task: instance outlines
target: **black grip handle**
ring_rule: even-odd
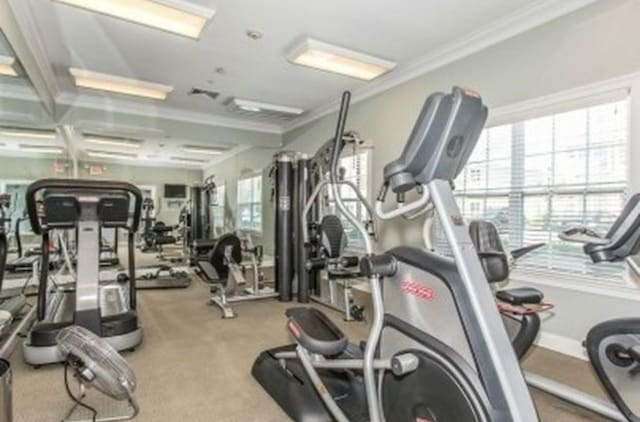
[[[368,255],[360,259],[360,272],[369,278],[375,275],[383,277],[390,277],[396,274],[397,268],[397,261],[391,254],[381,254],[377,255]]]
[[[135,233],[138,229],[140,220],[142,200],[142,194],[139,188],[132,184],[126,182],[112,181],[101,181],[81,179],[54,179],[51,178],[38,180],[27,187],[26,198],[26,203],[27,211],[33,232],[38,235],[41,235],[43,231],[38,214],[36,196],[38,192],[44,189],[81,189],[101,191],[124,191],[131,194],[134,198],[134,214],[132,222],[131,229]]]

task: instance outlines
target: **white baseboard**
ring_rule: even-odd
[[[537,346],[583,360],[587,361],[589,360],[581,341],[580,341],[559,335],[547,332],[541,332],[535,343]]]

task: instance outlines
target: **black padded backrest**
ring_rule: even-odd
[[[208,262],[214,267],[220,278],[228,278],[229,268],[227,261],[226,263],[225,254],[227,248],[231,248],[231,258],[235,264],[240,264],[242,260],[242,251],[240,238],[232,233],[227,233],[218,238],[208,256]]]
[[[623,260],[629,256],[636,255],[640,250],[640,193],[636,193],[628,199],[623,209],[606,234],[606,239],[610,241],[605,244],[586,244],[583,249],[586,254],[590,256],[593,262],[599,262],[606,261],[611,262]]]
[[[343,251],[346,246],[346,238],[342,223],[339,217],[335,215],[325,215],[322,220],[320,226],[321,243],[325,251],[328,258],[338,258],[342,255]]]
[[[501,282],[507,279],[509,275],[509,260],[502,243],[496,227],[493,223],[486,221],[476,220],[469,223],[469,233],[472,241],[477,252],[487,279],[490,283]]]

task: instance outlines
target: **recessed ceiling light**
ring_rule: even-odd
[[[13,57],[0,55],[0,75],[11,76],[19,76],[14,66],[15,62],[15,58]]]
[[[174,162],[186,164],[197,165],[203,164],[207,162],[207,160],[203,160],[195,159],[180,157],[170,157],[170,160]]]
[[[199,154],[215,155],[219,155],[225,152],[223,149],[216,148],[206,147],[191,145],[186,145],[182,147],[184,152]]]
[[[181,0],[158,0],[154,1],[148,0],[56,0],[59,2],[133,22],[195,39],[199,38],[206,24],[215,15],[215,10],[203,7]]]
[[[74,78],[76,87],[80,87],[129,95],[161,100],[165,100],[167,96],[173,89],[173,87],[165,85],[137,80],[74,68],[68,69]]]
[[[391,70],[396,66],[395,62],[389,61],[366,54],[312,39],[308,38],[301,43],[295,46],[286,58],[293,63],[365,80],[371,80]]]
[[[304,109],[300,108],[281,105],[267,103],[235,98],[233,98],[232,103],[233,106],[240,110],[257,113],[265,111],[288,115],[299,115],[303,113]]]
[[[133,160],[138,158],[136,154],[121,153],[104,151],[88,150],[86,154],[90,157],[99,158],[109,158],[118,159]]]
[[[56,139],[57,135],[55,131],[45,130],[37,130],[33,129],[25,130],[17,128],[0,128],[0,135],[11,137],[29,138],[42,139]]]
[[[42,153],[59,154],[63,153],[64,149],[61,147],[53,147],[50,145],[38,145],[24,144],[20,144],[19,147],[22,150],[26,151]]]
[[[114,137],[98,135],[84,135],[84,141],[88,143],[102,145],[117,146],[119,147],[132,148],[136,149],[140,147],[141,142],[136,140]]]

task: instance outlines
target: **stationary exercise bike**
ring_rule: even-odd
[[[377,215],[384,219],[410,214],[428,206],[431,198],[453,252],[454,260],[423,249],[403,246],[375,255],[365,227],[346,208],[336,184],[340,145],[347,115],[349,93],[344,93],[334,141],[336,145],[332,159],[332,188],[338,209],[362,235],[367,254],[361,261],[360,268],[370,282],[373,307],[371,328],[363,349],[350,344],[344,333],[316,308],[295,308],[287,311],[288,327],[297,345],[264,351],[254,363],[252,374],[293,420],[383,421],[536,421],[537,415],[516,358],[495,306],[493,297],[449,184],[462,169],[476,144],[487,116],[487,110],[477,93],[455,87],[450,94],[433,94],[427,100],[400,158],[384,166],[384,183],[376,205]],[[416,201],[401,205],[393,211],[385,211],[383,204],[389,189],[402,199],[407,191],[416,189],[423,195]]]

